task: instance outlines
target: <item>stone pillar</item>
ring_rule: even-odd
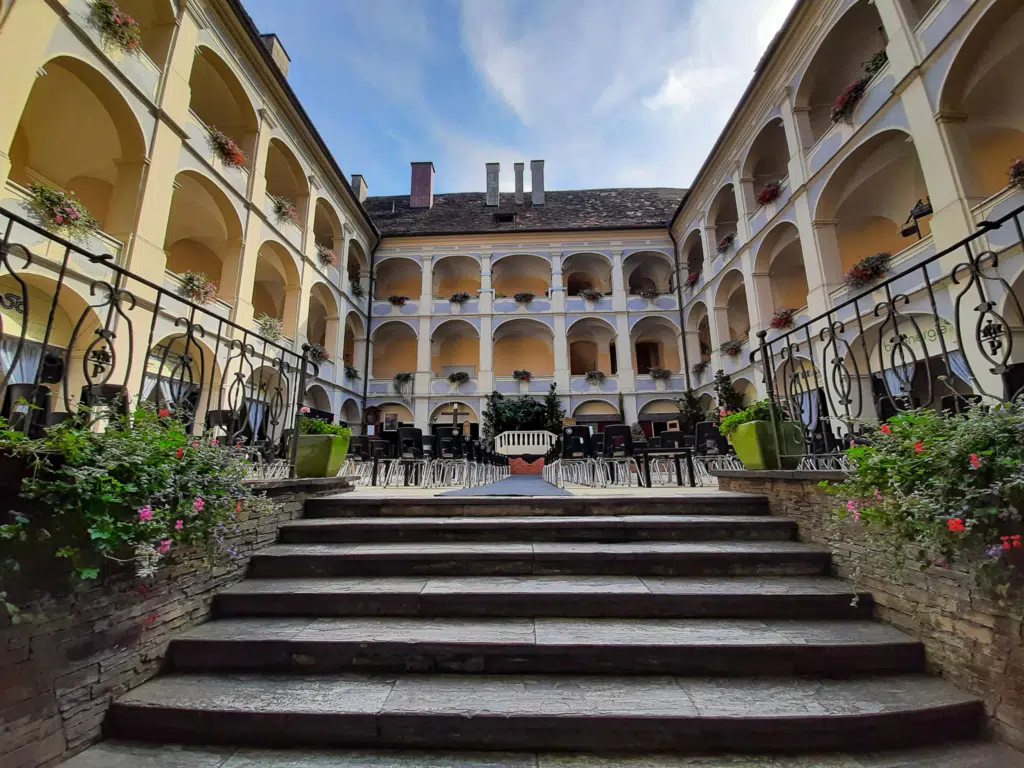
[[[420,314],[433,314],[433,308],[432,267],[433,256],[422,256],[421,275],[421,286],[420,309]]]
[[[633,352],[629,329],[628,317],[625,313],[616,314],[616,350],[618,371],[617,375],[620,392],[635,392],[635,376],[633,362]]]
[[[552,273],[551,278],[551,287],[552,309],[555,313],[564,313],[566,310],[566,293],[563,281],[563,274],[561,269],[562,253],[551,253],[551,260]]]
[[[899,0],[874,0],[874,5],[881,18],[888,42],[886,48],[890,69],[898,83],[921,61],[920,50],[913,33],[914,24],[909,24]]]
[[[749,204],[745,194],[744,181],[741,175],[741,170],[737,162],[732,175],[732,180],[737,209],[737,241],[734,246],[737,253],[741,246],[750,240],[750,226],[748,215],[753,203],[753,181],[749,180],[750,200]]]
[[[613,305],[612,307],[614,312],[622,312],[626,310],[626,296],[624,276],[622,266],[623,256],[623,252],[621,250],[612,252],[613,261],[611,274],[612,280]]]
[[[789,158],[787,166],[790,185],[791,190],[799,189],[806,182],[808,174],[806,169],[804,152],[800,140],[796,117],[788,87],[783,91],[780,108],[786,139]]]
[[[494,390],[492,317],[484,314],[480,319],[480,338],[479,357],[480,369],[478,373],[478,393],[488,393]]]
[[[480,303],[479,308],[481,313],[489,313],[493,312],[493,304],[494,294],[492,286],[492,266],[491,266],[493,254],[482,254],[480,267],[481,273]]]
[[[713,277],[712,265],[717,255],[717,246],[716,227],[707,223],[702,230],[702,243],[704,256],[703,273],[705,280],[709,280]]]
[[[415,393],[429,393],[431,381],[433,376],[431,354],[430,318],[426,316],[420,316],[417,340],[417,352],[415,382]]]
[[[564,314],[556,314],[553,319],[553,331],[554,367],[555,381],[560,392],[570,392],[570,380],[569,357],[566,324],[566,318]]]
[[[263,171],[266,161],[271,132],[267,114],[264,110],[260,110],[262,121],[255,152],[250,167],[252,178],[252,205],[247,212],[243,227],[244,231],[242,253],[239,267],[237,271],[231,320],[243,327],[249,327],[253,317],[252,296],[258,259],[258,253],[261,243],[263,220],[261,213],[264,200],[266,183]]]

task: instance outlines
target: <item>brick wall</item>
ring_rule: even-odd
[[[921,639],[926,647],[930,670],[984,699],[993,736],[1024,750],[1024,651],[1022,647],[1023,617],[1009,607],[1003,608],[975,585],[971,576],[955,569],[935,567],[922,571],[911,568],[896,575],[880,553],[884,551],[873,534],[853,522],[826,526],[839,500],[817,488],[818,479],[749,478],[719,477],[720,489],[767,495],[773,514],[798,521],[801,540],[826,545],[832,550],[836,575],[856,582],[873,593],[878,618]]]
[[[159,673],[170,638],[208,619],[212,598],[219,589],[242,579],[252,553],[276,541],[279,525],[301,516],[305,498],[318,493],[343,491],[348,485],[334,479],[254,483],[276,502],[274,512],[241,520],[238,533],[227,540],[241,555],[229,564],[210,568],[199,558],[187,559],[159,573],[147,590],[128,574],[63,599],[48,599],[23,607],[23,623],[7,627],[6,611],[0,621],[0,764],[6,768],[34,768],[54,765],[99,740],[102,720],[112,700]]]
[[[528,462],[521,458],[514,458],[509,461],[510,475],[542,475],[544,464],[544,458],[538,459],[532,462]]]

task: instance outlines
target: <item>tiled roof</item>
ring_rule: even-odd
[[[484,193],[435,194],[432,209],[410,209],[408,195],[371,197],[362,203],[383,235],[444,234],[513,231],[538,231],[640,227],[666,227],[686,191],[678,188],[613,188],[545,192],[545,205],[534,207],[527,191],[524,204],[516,205],[513,193],[501,193],[499,207],[486,207]],[[514,221],[501,222],[496,219],[495,213],[516,213]]]

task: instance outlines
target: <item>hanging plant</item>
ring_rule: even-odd
[[[852,119],[854,110],[863,97],[871,78],[866,76],[850,84],[844,91],[837,100],[831,111],[831,122],[836,123],[842,122],[852,125]]]
[[[668,380],[671,376],[671,371],[663,368],[653,368],[648,371],[651,378],[657,380]]]
[[[1024,188],[1024,158],[1018,157],[1015,160],[1008,170],[1008,174],[1011,185]]]
[[[885,65],[888,61],[887,52],[883,49],[873,55],[868,61],[863,63],[863,69],[869,77],[874,77]]]
[[[329,268],[335,266],[337,263],[337,257],[332,250],[323,246],[317,245],[316,247],[319,264],[323,268]]]
[[[528,370],[522,369],[514,370],[512,375],[514,379],[518,382],[530,382],[532,379],[532,372]]]
[[[603,298],[603,294],[598,290],[591,288],[581,290],[579,295],[583,297],[587,301],[594,303],[598,302]]]
[[[350,278],[349,285],[351,294],[357,298],[363,298],[366,294],[365,289],[358,278]]]
[[[458,386],[470,380],[470,377],[468,373],[464,371],[455,371],[447,376],[449,383]]]
[[[717,243],[716,250],[718,254],[723,254],[731,248],[736,238],[736,233],[732,232],[722,237]]]
[[[606,376],[602,371],[597,370],[593,371],[590,371],[585,374],[585,378],[588,383],[595,384],[599,384],[605,380]]]
[[[413,381],[414,375],[412,372],[401,372],[394,375],[393,380],[397,390],[402,391],[403,387],[409,384]]]
[[[269,316],[265,313],[261,313],[255,317],[254,321],[260,335],[270,341],[275,342],[281,339],[284,334],[284,325],[281,319]]]
[[[763,206],[768,204],[778,199],[781,194],[782,187],[781,182],[773,181],[768,183],[762,188],[757,197],[757,202]]]
[[[780,330],[793,327],[793,318],[796,313],[797,309],[782,309],[775,312],[770,322],[771,329]]]
[[[268,195],[272,204],[273,210],[278,223],[290,223],[297,227],[301,228],[298,211],[290,200],[272,195]]]
[[[181,283],[178,292],[184,297],[197,304],[203,305],[211,303],[216,297],[218,290],[218,283],[209,279],[204,273],[188,270],[180,276]]]
[[[645,289],[637,292],[636,295],[648,301],[656,299],[660,295],[658,291],[649,289]]]
[[[359,370],[354,366],[346,364],[344,366],[344,375],[348,378],[354,380],[359,380],[361,377]]]
[[[317,364],[328,363],[332,359],[325,347],[319,344],[312,344],[307,351],[307,354],[310,360]]]
[[[851,289],[859,289],[872,284],[885,277],[889,270],[891,259],[891,253],[883,252],[865,258],[858,262],[846,273],[845,280],[846,286]]]
[[[513,298],[516,303],[522,305],[528,305],[535,299],[535,294],[530,292],[518,292],[514,294]]]
[[[699,377],[707,370],[711,363],[711,360],[702,360],[699,362],[694,364],[691,368],[691,372],[695,377]]]
[[[697,284],[701,277],[701,273],[695,271],[688,274],[684,282],[684,286],[688,288],[692,288]]]
[[[730,357],[736,357],[741,353],[743,346],[743,342],[739,340],[729,340],[724,342],[720,346],[720,352]]]
[[[390,304],[400,307],[405,305],[408,300],[406,296],[393,295],[389,296],[388,300]]]
[[[448,300],[453,304],[461,305],[469,301],[470,297],[469,292],[459,292],[452,295]]]
[[[208,142],[210,147],[225,165],[229,167],[240,167],[246,165],[246,156],[234,141],[221,131],[214,127],[208,127]]]
[[[77,201],[73,193],[67,193],[43,184],[31,184],[30,189],[32,197],[30,204],[31,209],[42,225],[70,239],[82,239],[93,233],[100,226],[86,207]]]
[[[90,23],[100,31],[103,42],[125,53],[134,55],[141,51],[141,30],[139,24],[129,15],[120,9],[118,5],[110,0],[92,0],[92,6],[89,17]]]

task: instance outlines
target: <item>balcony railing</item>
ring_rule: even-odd
[[[521,456],[525,455],[540,456],[547,454],[555,442],[556,437],[553,433],[541,430],[534,431],[510,431],[499,434],[495,439],[495,452],[505,456]]]

